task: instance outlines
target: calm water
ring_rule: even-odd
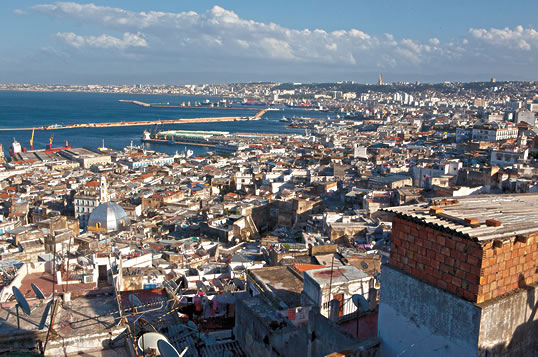
[[[128,103],[120,103],[118,99],[129,99],[152,103],[164,103],[168,102],[172,105],[179,105],[183,102],[204,101],[206,97],[194,97],[154,95],[80,93],[0,91],[0,128],[19,127],[37,127],[45,125],[97,122],[114,122],[225,116],[243,116],[252,115],[255,111],[202,109],[162,108],[147,108]],[[50,136],[54,135],[53,146],[61,146],[66,139],[73,147],[86,147],[94,149],[101,146],[103,139],[106,147],[120,150],[132,142],[136,145],[141,143],[140,139],[144,130],[151,127],[135,126],[133,127],[97,128],[87,128],[60,130],[35,131],[34,142],[34,149],[43,148],[48,144]],[[284,116],[327,117],[327,113],[323,113],[293,109],[287,109],[283,111],[269,111],[263,116],[269,120],[242,122],[205,123],[168,125],[162,126],[161,130],[173,129],[190,130],[213,130],[235,132],[284,133],[295,132],[286,128],[286,124],[278,121]],[[6,153],[14,138],[29,150],[30,131],[0,131],[0,141]],[[171,154],[183,150],[183,146],[161,145],[147,144],[147,148]],[[212,148],[194,146],[190,147],[198,155],[212,150]]]

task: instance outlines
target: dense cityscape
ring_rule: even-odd
[[[538,0],[411,1],[287,0],[258,1],[22,0],[0,2],[0,162],[0,357],[538,357]]]
[[[158,94],[216,97],[184,106],[253,108],[261,114],[244,120],[263,120],[267,110],[302,109],[303,116],[282,117],[281,122],[301,132],[273,133],[167,130],[146,126],[142,141],[210,147],[206,155],[194,155],[188,148],[173,155],[152,151],[137,142],[121,150],[99,147],[77,147],[74,143],[43,149],[24,148],[16,139],[2,158],[1,179],[0,265],[2,274],[0,352],[57,355],[143,355],[228,356],[398,356],[407,351],[407,355],[529,356],[537,352],[536,288],[538,281],[538,133],[536,122],[538,99],[537,82],[486,82],[429,84],[413,83],[384,83],[381,73],[375,86],[350,82],[316,84],[296,83],[253,83],[218,85],[0,85],[1,90]],[[152,106],[133,100],[124,105]]]

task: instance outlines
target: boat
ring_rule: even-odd
[[[284,116],[278,121],[283,122],[289,122],[289,119]]]
[[[187,147],[185,147],[181,154],[181,156],[187,158],[192,157],[194,153],[193,150],[187,149]]]

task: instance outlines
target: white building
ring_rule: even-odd
[[[355,313],[357,309],[351,298],[355,294],[360,294],[368,301],[370,288],[374,288],[374,278],[352,265],[331,267],[305,271],[304,278],[303,292],[305,305],[313,305],[319,307],[323,316],[335,319],[340,318]],[[339,307],[331,313],[331,300],[337,300],[339,303]]]
[[[521,160],[523,161],[527,160],[529,150],[525,149],[524,151],[508,151],[492,150],[490,158],[490,166],[496,166],[505,167],[512,166]]]
[[[480,127],[472,129],[472,141],[486,141],[491,142],[517,138],[518,134],[518,129],[514,127],[498,128],[491,128]]]

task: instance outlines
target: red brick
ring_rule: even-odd
[[[468,263],[464,262],[460,262],[460,267],[463,271],[468,272],[470,272],[471,271],[471,267]]]
[[[456,271],[456,277],[460,278],[461,279],[465,279],[466,277],[466,273],[462,270],[461,269]]]
[[[441,289],[445,289],[446,291],[447,287],[447,282],[443,280],[439,280],[437,283],[437,286],[441,288]]]
[[[441,254],[445,255],[446,256],[450,256],[450,249],[446,247],[445,247],[441,249]]]
[[[480,262],[479,261],[476,257],[472,256],[468,256],[468,263],[472,265],[476,265]]]
[[[466,224],[471,225],[475,225],[479,224],[479,220],[476,218],[468,217],[464,219]]]

